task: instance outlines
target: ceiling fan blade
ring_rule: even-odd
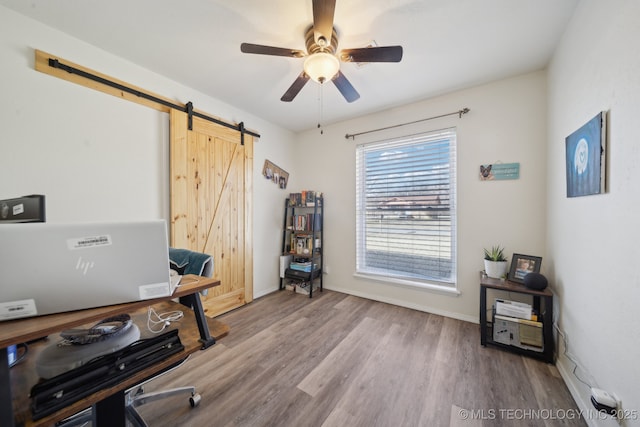
[[[345,62],[400,62],[403,55],[403,50],[402,46],[385,46],[383,47],[373,47],[349,49],[342,50],[340,54],[340,59]]]
[[[336,0],[313,0],[313,17],[314,39],[317,44],[323,47],[319,40],[320,38],[324,38],[327,44],[330,44],[332,39],[334,16]]]
[[[281,98],[281,101],[286,102],[290,102],[294,99],[310,78],[307,74],[303,71],[292,84]]]
[[[360,98],[359,94],[344,75],[340,70],[332,80],[335,85],[344,97],[349,103],[353,102]]]
[[[258,54],[291,57],[299,58],[307,55],[305,52],[300,50],[268,46],[248,43],[241,43],[241,51],[244,53]]]

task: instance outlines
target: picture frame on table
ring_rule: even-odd
[[[514,282],[524,284],[524,276],[529,273],[540,273],[542,258],[537,256],[533,256],[513,253],[510,269],[508,275],[508,280]]]

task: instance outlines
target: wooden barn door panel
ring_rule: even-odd
[[[171,241],[172,247],[189,249],[210,254],[214,261],[214,277],[221,281],[221,285],[210,290],[207,296],[203,297],[203,305],[208,316],[215,316],[240,306],[252,300],[252,254],[251,201],[253,158],[253,137],[246,135],[242,146],[240,132],[194,117],[192,132],[187,129],[187,114],[177,111],[171,111]]]

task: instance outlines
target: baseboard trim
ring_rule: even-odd
[[[254,292],[253,298],[254,300],[261,297],[265,296],[279,290],[279,288],[275,287],[277,288],[266,289],[256,293]]]
[[[620,425],[614,417],[599,414],[590,402],[590,392],[587,386],[579,382],[573,374],[573,363],[565,355],[559,355],[556,361],[556,367],[575,402],[582,416],[589,427],[620,427]]]
[[[373,295],[367,293],[359,292],[344,288],[331,286],[332,287],[324,286],[325,289],[372,300],[391,304],[407,308],[451,318],[472,323],[479,324],[479,320],[477,317],[464,315],[459,313],[442,310],[427,306],[417,304],[413,304],[406,301],[389,298],[385,298]],[[277,288],[275,289],[267,289],[261,292],[254,294],[254,299],[264,296],[278,290]]]
[[[356,291],[349,289],[333,286],[329,287],[325,286],[324,288],[330,290],[368,299],[395,305],[407,308],[451,318],[472,323],[479,324],[479,320],[477,317],[464,315],[459,313],[438,309],[432,307],[415,304],[405,301],[392,298],[387,298]]]

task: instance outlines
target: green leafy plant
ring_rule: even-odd
[[[507,259],[504,255],[504,248],[502,248],[498,245],[499,246],[493,246],[490,250],[484,249],[484,259],[487,260],[499,262],[503,261],[507,261]]]

